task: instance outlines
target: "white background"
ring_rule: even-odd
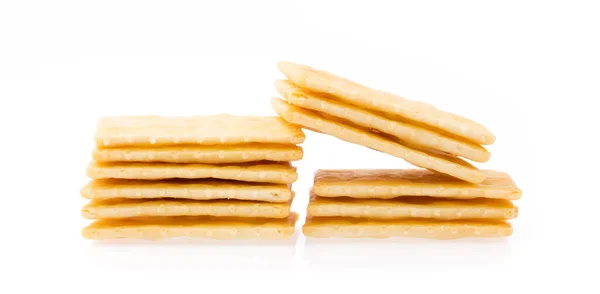
[[[356,1],[20,1],[0,0],[0,114],[2,167],[0,293],[76,290],[83,293],[268,292],[372,291],[383,292],[491,293],[555,289],[597,294],[599,205],[596,139],[600,77],[599,10],[594,1]],[[277,95],[272,82],[282,77],[275,64],[282,60],[297,62],[334,72],[373,87],[431,104],[481,122],[496,134],[497,142],[491,146],[492,160],[477,167],[509,172],[524,193],[512,237],[502,240],[427,241],[423,240],[360,240],[326,241],[306,240],[300,233],[301,220],[295,238],[282,242],[140,242],[94,243],[80,237],[80,229],[89,223],[79,215],[84,202],[78,191],[87,181],[84,171],[90,159],[96,118],[106,115],[197,115],[219,113],[247,115],[274,115],[268,100]],[[313,173],[317,168],[408,168],[408,163],[371,150],[307,131],[304,160],[296,163],[300,176],[294,187],[298,196],[292,208],[304,216]]]

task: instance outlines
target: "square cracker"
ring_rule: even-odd
[[[87,175],[93,179],[126,179],[149,180],[176,179],[200,179],[207,178],[233,180],[237,181],[270,183],[289,184],[295,182],[298,176],[295,168],[288,163],[252,163],[215,165],[199,164],[154,163],[100,163],[92,162],[87,169]]]
[[[82,216],[87,219],[99,219],[141,217],[164,216],[201,216],[271,218],[284,218],[289,216],[290,212],[291,201],[284,203],[256,202],[252,201],[232,200],[201,200],[203,201],[180,199],[113,199],[109,200],[93,200],[82,208]]]
[[[276,112],[287,121],[305,128],[336,137],[344,141],[364,146],[402,159],[416,166],[433,170],[473,183],[479,183],[484,181],[485,175],[466,161],[453,157],[431,151],[424,151],[415,149],[411,146],[407,146],[406,143],[400,143],[362,129],[339,122],[327,117],[320,113],[313,112],[290,104],[281,99],[273,98],[271,101],[273,107]]]
[[[225,144],[260,143],[297,144],[304,142],[305,136],[301,129],[291,125],[277,117],[243,116],[237,116],[225,114],[217,114],[219,115],[180,117],[150,116],[130,116],[104,117],[98,120],[95,137],[96,145],[104,147],[139,146],[157,145],[159,146],[189,144],[208,145]]]
[[[287,202],[291,200],[292,196],[292,192],[289,185],[280,184],[252,183],[221,180],[169,180],[157,181],[123,180],[107,179],[109,180],[93,180],[81,189],[80,193],[82,197],[89,199],[111,199],[118,198],[141,199],[174,198],[201,200],[230,199],[259,201],[276,202]]]
[[[320,238],[336,237],[349,238],[380,238],[401,237],[435,239],[444,240],[466,238],[501,237],[507,237],[512,235],[513,230],[510,224],[504,221],[479,220],[477,221],[463,220],[441,221],[422,219],[390,220],[374,220],[350,218],[331,217],[333,218],[308,218],[303,226],[302,231],[307,237]]]
[[[278,91],[288,102],[299,107],[327,114],[337,118],[349,121],[364,128],[374,129],[402,140],[424,148],[428,148],[441,151],[453,155],[479,162],[484,162],[488,161],[491,155],[484,147],[462,139],[445,134],[439,133],[427,128],[404,121],[393,120],[382,115],[343,102],[330,99],[324,94],[315,93],[304,90],[287,80],[278,80],[275,84]]]
[[[313,194],[307,209],[307,214],[312,217],[347,217],[389,220],[411,218],[422,218],[442,220],[469,219],[515,219],[518,215],[518,208],[507,200],[478,198],[470,200],[456,200],[417,196],[408,196],[389,199],[360,199],[345,197],[329,198],[317,196]]]
[[[281,162],[296,161],[303,158],[303,150],[300,146],[292,145],[266,144],[256,143],[252,144],[228,145],[219,145],[207,146],[197,145],[177,146],[155,147],[120,147],[107,149],[101,148],[94,148],[92,155],[93,159],[98,162],[159,162],[182,163],[202,163],[209,164],[240,163],[262,161],[272,161]]]
[[[429,104],[406,99],[399,96],[370,88],[331,73],[306,66],[289,62],[280,62],[277,67],[288,79],[302,88],[315,92],[326,93],[332,95],[345,102],[391,115],[398,116],[461,137],[478,144],[493,144],[496,137],[486,128],[478,123],[453,113],[442,111]]]
[[[389,199],[401,196],[423,196],[462,199],[489,198],[515,200],[520,199],[522,192],[507,173],[489,170],[483,170],[486,180],[479,184],[474,184],[461,181],[449,176],[422,169],[389,170],[383,169],[361,169],[357,170],[319,170],[315,173],[313,190],[316,195],[323,197],[340,197]]]
[[[279,219],[257,218],[197,217],[160,217],[117,219],[107,219],[96,221],[81,231],[84,238],[95,240],[116,239],[134,239],[157,240],[183,237],[221,239],[227,240],[236,239],[260,239],[271,240],[286,239],[292,236],[295,230],[295,224],[297,220],[297,213],[291,213],[287,218]]]

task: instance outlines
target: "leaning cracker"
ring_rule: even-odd
[[[299,146],[291,145],[265,144],[255,143],[254,144],[224,145],[203,146],[199,145],[156,147],[122,147],[106,149],[100,148],[94,148],[92,155],[93,159],[98,162],[159,162],[182,163],[202,163],[209,164],[238,163],[264,161],[272,161],[281,162],[296,161],[303,158],[303,149]]]
[[[290,212],[291,201],[286,203],[255,202],[251,201],[233,200],[205,200],[199,201],[195,200],[175,199],[113,199],[109,200],[93,200],[82,208],[82,217],[89,219],[127,218],[134,217],[167,216],[202,216],[268,218],[284,218],[289,216]]]
[[[522,192],[507,173],[489,170],[480,170],[485,176],[485,180],[479,184],[474,184],[461,181],[449,176],[422,169],[389,170],[381,169],[365,170],[319,170],[315,173],[313,190],[316,195],[323,197],[340,197],[388,199],[403,196],[423,196],[462,199],[488,198],[516,200],[521,198]]]
[[[82,234],[85,238],[94,240],[117,239],[134,239],[157,240],[184,237],[220,239],[255,239],[276,240],[289,238],[294,234],[297,217],[297,213],[291,213],[289,217],[282,219],[254,218],[199,217],[157,217],[122,219],[110,219],[97,221],[82,230]]]
[[[95,136],[96,145],[106,147],[165,145],[196,144],[201,145],[230,144],[257,143],[298,144],[304,142],[305,136],[301,129],[289,124],[277,117],[238,116],[223,114],[207,116],[174,117],[154,116],[134,116],[106,117],[99,119]]]
[[[358,106],[363,107],[395,116],[399,116],[458,136],[479,144],[493,144],[496,137],[486,128],[480,124],[458,115],[440,110],[431,105],[406,99],[399,96],[370,88],[331,73],[306,66],[289,62],[280,62],[277,67],[289,80],[301,87],[311,91],[325,93],[335,96],[339,99]]]
[[[313,194],[307,209],[308,215],[312,217],[349,217],[387,220],[409,218],[424,218],[442,220],[469,219],[515,219],[518,215],[518,209],[508,200],[478,198],[470,200],[457,200],[443,199],[419,196],[409,196],[390,199],[360,199],[345,197],[332,198],[318,197]]]
[[[504,221],[479,220],[479,221],[460,220],[448,221],[440,221],[420,219],[394,220],[373,220],[350,218],[344,218],[335,217],[331,218],[308,218],[302,229],[304,234],[309,237],[318,238],[338,237],[347,238],[380,238],[401,237],[416,238],[437,239],[444,240],[465,238],[498,237],[506,237],[512,235],[513,230],[510,224]]]
[[[416,166],[431,169],[473,183],[480,183],[486,178],[478,169],[461,159],[430,152],[421,151],[405,146],[381,136],[336,121],[314,112],[291,105],[280,99],[274,98],[271,100],[274,110],[287,121],[293,124],[322,133],[327,134],[348,142],[364,146],[403,159]]]
[[[342,119],[346,120],[366,128],[375,129],[403,140],[425,148],[429,148],[442,151],[452,155],[462,157],[479,162],[485,162],[489,160],[490,154],[485,148],[479,145],[443,134],[438,133],[429,129],[406,122],[393,120],[377,114],[351,105],[343,102],[325,98],[316,94],[304,90],[287,80],[278,80],[275,85],[278,91],[288,102],[299,107],[327,114]]]
[[[201,179],[205,178],[222,179],[249,182],[277,183],[282,184],[290,184],[296,181],[297,175],[296,168],[287,163],[251,163],[232,165],[182,164],[166,163],[100,163],[92,162],[87,169],[87,175],[93,179],[127,179],[150,180],[175,179]]]
[[[221,180],[180,180],[158,181],[122,180],[108,179],[110,180],[93,180],[81,189],[81,196],[88,199],[105,199],[124,198],[137,199],[176,198],[202,200],[225,199],[251,200],[256,201],[281,202],[287,202],[291,200],[292,196],[292,192],[289,185],[280,184],[250,183]]]

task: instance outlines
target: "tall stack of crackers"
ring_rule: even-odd
[[[83,236],[90,239],[111,239],[128,238],[152,240],[181,237],[190,237],[224,239],[286,239],[294,233],[297,214],[291,211],[291,204],[294,197],[292,186],[298,176],[292,162],[302,159],[303,151],[299,145],[304,141],[305,135],[301,129],[277,117],[239,116],[220,114],[208,116],[175,117],[148,116],[106,117],[99,119],[95,136],[95,146],[87,173],[91,180],[81,191],[81,195],[91,201],[82,210],[82,216],[94,221],[83,230]]]
[[[418,168],[390,170],[320,170],[315,175],[306,222],[302,230],[308,237],[368,237],[381,238],[398,236],[443,239],[470,237],[500,237],[512,235],[513,229],[508,221],[517,217],[519,209],[511,202],[520,198],[522,193],[508,173],[477,168],[468,161],[483,163],[490,159],[490,152],[483,146],[493,144],[496,138],[489,130],[480,124],[458,115],[440,110],[431,105],[406,99],[396,95],[367,87],[331,73],[295,63],[282,62],[277,65],[287,79],[276,81],[275,87],[284,99],[274,98],[270,102],[275,111],[288,122],[306,129],[329,135],[350,143],[361,145],[404,160]]]

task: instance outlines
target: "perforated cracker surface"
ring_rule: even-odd
[[[201,145],[256,143],[298,144],[303,142],[305,138],[302,130],[285,122],[277,117],[243,116],[237,116],[226,114],[207,116],[174,117],[156,116],[136,116],[104,117],[99,119],[95,136],[96,145],[104,147],[137,146],[166,145],[196,144]]]

